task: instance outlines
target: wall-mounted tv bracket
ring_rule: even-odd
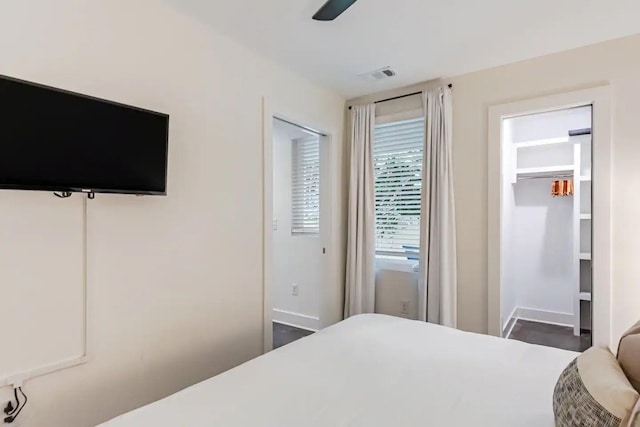
[[[92,200],[95,198],[95,194],[92,190],[88,189],[84,189],[80,191],[85,194],[86,194],[88,199]]]
[[[61,198],[68,198],[72,196],[72,193],[70,192],[55,192],[53,193],[56,197]],[[87,192],[84,194],[87,194],[87,198],[91,200],[95,199],[95,193],[93,192]]]

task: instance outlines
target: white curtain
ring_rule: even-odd
[[[344,318],[359,314],[374,312],[375,300],[375,204],[373,154],[373,137],[375,122],[375,104],[359,106],[354,106],[351,111],[350,170],[348,216],[348,232],[345,301]]]
[[[452,97],[450,88],[445,87],[427,91],[423,95],[423,101],[426,128],[422,184],[421,223],[420,288],[419,310],[420,320],[455,328],[457,324],[457,312],[456,237],[452,159]]]

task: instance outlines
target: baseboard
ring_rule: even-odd
[[[520,307],[519,307],[518,306],[515,317],[522,320],[527,320],[550,324],[573,327],[574,318],[574,314],[547,311]]]
[[[517,314],[518,307],[515,307],[510,315],[508,319],[505,323],[503,327],[502,336],[503,337],[508,339],[518,319]]]
[[[315,317],[278,309],[272,309],[273,316],[272,319],[274,322],[298,328],[310,331],[317,332],[320,328],[320,321],[318,317]]]

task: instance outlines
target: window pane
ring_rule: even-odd
[[[376,203],[376,249],[378,254],[402,257],[409,259],[418,259],[420,236],[420,216],[424,135],[424,119],[417,119],[378,125],[375,127],[374,144],[375,195]]]
[[[319,234],[320,204],[320,161],[319,138],[312,137],[307,139],[300,139],[292,141],[292,234],[301,234],[308,235]]]

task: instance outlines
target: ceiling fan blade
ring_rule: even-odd
[[[328,0],[316,13],[313,17],[314,20],[323,21],[330,21],[334,20],[344,12],[358,0]]]

